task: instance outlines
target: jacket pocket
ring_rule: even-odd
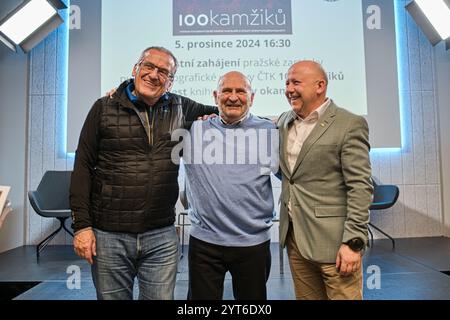
[[[318,206],[314,208],[314,210],[315,216],[320,218],[323,217],[346,217],[347,215],[347,207],[345,206]]]
[[[333,150],[337,149],[338,145],[336,144],[316,144],[315,143],[314,148],[323,149],[329,149]]]

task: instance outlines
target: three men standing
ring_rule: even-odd
[[[75,233],[74,246],[76,253],[92,263],[92,274],[99,299],[132,299],[134,278],[138,277],[141,299],[173,299],[178,253],[178,241],[174,226],[178,168],[171,158],[172,147],[177,143],[170,140],[173,130],[187,128],[197,117],[217,112],[216,108],[202,105],[170,92],[178,61],[168,50],[160,47],[150,47],[144,51],[133,69],[134,80],[124,82],[113,97],[100,98],[92,108],[83,127],[76,155],[71,188],[71,203]],[[286,96],[293,110],[282,114],[278,120],[280,135],[280,164],[282,175],[280,226],[280,243],[287,248],[297,299],[362,299],[361,259],[367,240],[367,228],[372,192],[367,123],[364,119],[336,106],[326,95],[328,79],[321,66],[311,61],[300,61],[289,68],[286,84]],[[269,229],[271,225],[272,197],[269,176],[257,175],[251,170],[227,175],[227,167],[213,177],[207,167],[188,167],[187,172],[191,178],[189,199],[194,205],[191,215],[193,222],[190,258],[190,293],[192,298],[221,298],[224,272],[232,271],[235,297],[245,299],[266,299],[265,283],[270,269]],[[222,116],[196,125],[213,127],[223,131],[240,126],[261,129],[273,129],[273,125],[248,113],[253,97],[248,80],[239,72],[232,72],[222,78],[215,97]],[[235,204],[223,197],[221,189],[235,184],[236,198],[245,199]],[[203,191],[205,183],[211,187]],[[225,247],[232,247],[227,254]],[[213,192],[210,196],[201,192]]]

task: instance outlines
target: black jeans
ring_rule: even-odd
[[[205,242],[190,236],[188,260],[189,258],[189,286],[188,299],[193,300],[219,300],[223,299],[224,278],[227,271],[229,271],[232,277],[232,281],[234,298],[238,300],[267,300],[266,282],[269,276],[271,263],[270,240],[255,246],[245,247],[229,247],[212,244]]]

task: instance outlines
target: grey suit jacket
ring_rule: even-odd
[[[339,249],[342,243],[356,237],[363,239],[367,244],[367,225],[369,221],[369,209],[372,199],[373,188],[371,182],[371,168],[369,156],[368,127],[365,119],[337,106],[332,102],[319,120],[317,124],[303,145],[292,173],[287,160],[286,147],[289,125],[295,119],[292,110],[281,115],[278,121],[280,136],[280,166],[282,173],[282,186],[280,216],[280,244],[285,247],[287,233],[289,225],[288,205],[291,201],[292,221],[296,243],[303,257],[310,260],[322,263],[334,263]]]

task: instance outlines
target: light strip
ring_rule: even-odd
[[[61,37],[64,37],[64,44],[61,49],[60,55],[64,62],[63,73],[63,77],[62,77],[64,92],[63,90],[64,100],[63,105],[61,106],[63,114],[62,117],[63,121],[62,128],[63,133],[61,137],[62,141],[60,150],[58,150],[58,153],[61,152],[62,157],[70,158],[74,159],[76,153],[67,153],[67,135],[68,121],[67,117],[68,111],[68,83],[69,61],[69,42],[70,32],[69,27],[70,9],[61,11],[64,21],[64,31],[60,33]],[[65,1],[68,8],[70,8],[70,0]]]
[[[408,58],[407,34],[404,28],[406,24],[406,10],[402,2],[395,0],[394,3],[395,26],[396,44],[397,69],[398,85],[399,107],[401,139],[401,147],[399,151],[406,151],[411,147],[408,143],[412,133],[407,130],[406,116],[407,104],[407,91],[410,90],[408,83],[408,74],[407,72]]]
[[[450,37],[450,9],[443,0],[416,0],[417,4],[424,14],[429,21],[438,33],[440,37],[444,40]]]
[[[32,0],[23,7],[6,21],[5,23],[0,26],[0,31],[16,44],[19,44],[33,33],[37,29],[57,13],[57,11],[45,0]]]

